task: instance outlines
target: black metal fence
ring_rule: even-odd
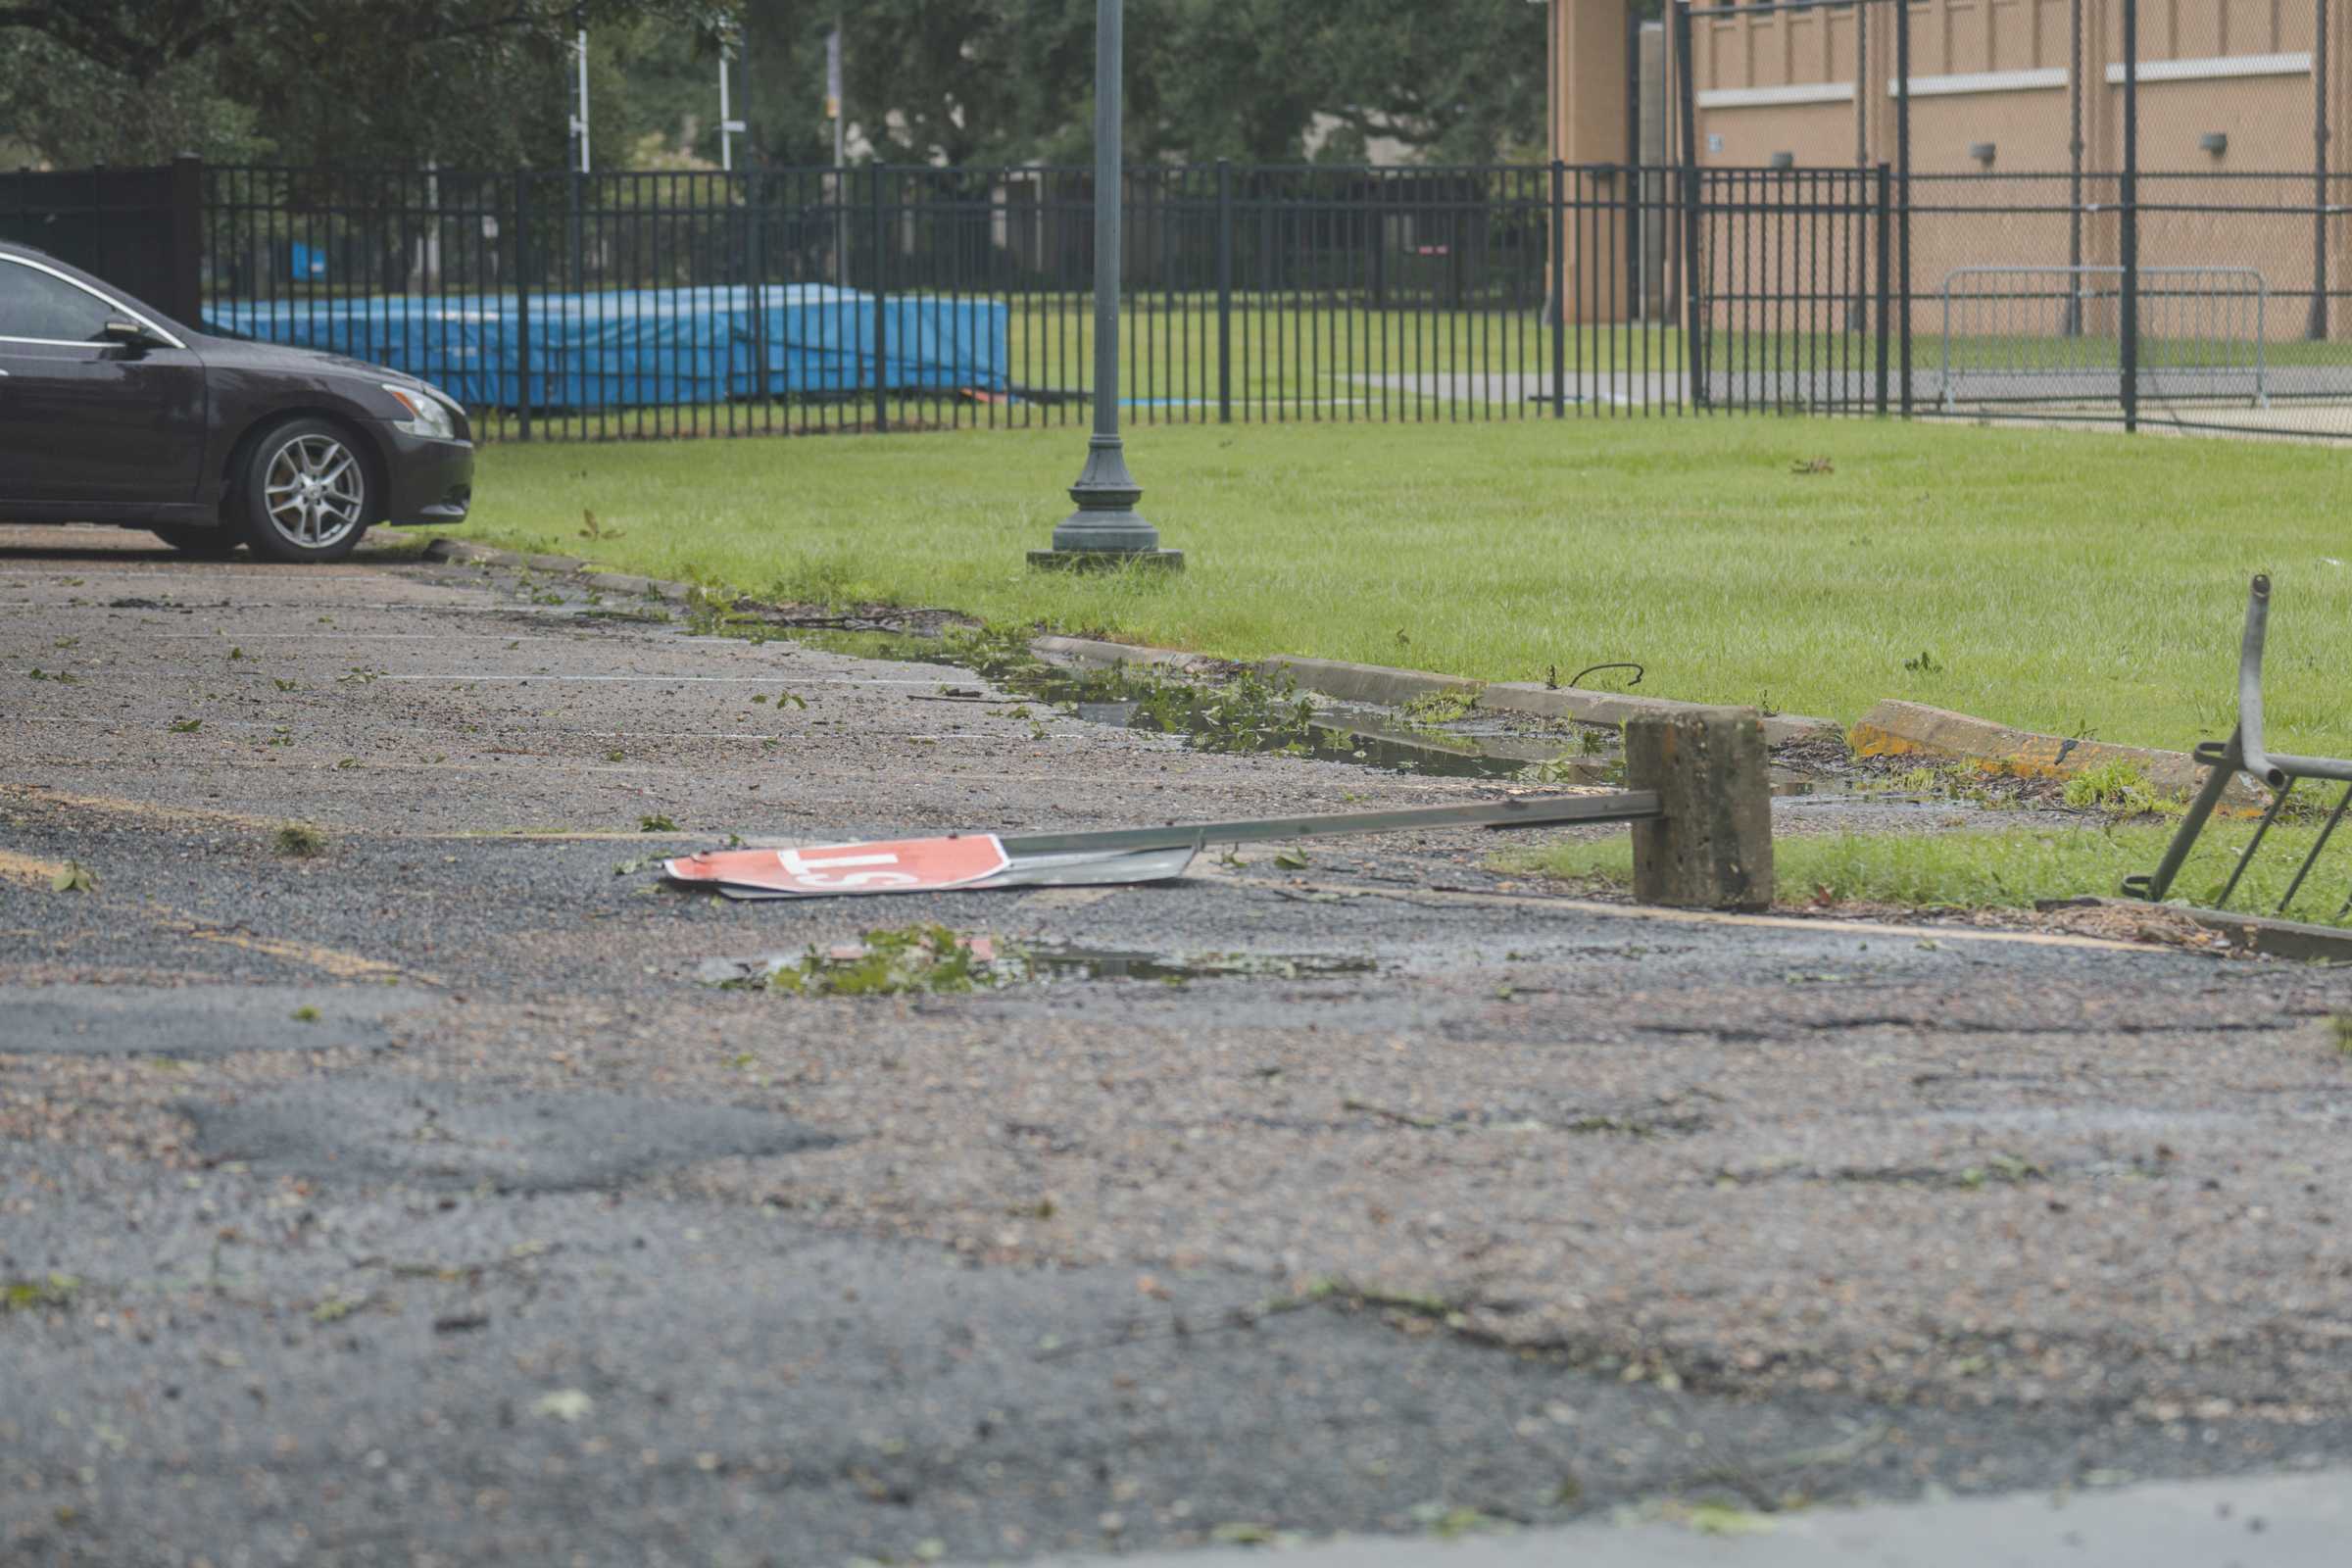
[[[1892,169],[1661,168],[1140,168],[1128,173],[1121,395],[1131,421],[1491,419],[1777,411],[2126,420],[2352,435],[2352,324],[2329,238],[2352,211],[2352,176],[2333,176],[2316,204],[2309,174],[2180,173],[2123,175],[1912,175]],[[1092,362],[1092,180],[1084,171],[895,169],[578,175],[209,168],[0,179],[0,235],[45,245],[213,329],[335,350],[424,374],[467,403],[487,438],[613,437],[1083,422]]]
[[[1093,177],[1069,169],[947,170],[864,167],[744,173],[416,173],[269,169],[206,170],[201,271],[208,322],[219,328],[334,349],[415,369],[467,401],[493,435],[651,435],[1082,421],[1092,362]],[[1625,171],[1555,168],[1243,168],[1133,169],[1125,181],[1123,398],[1138,421],[1523,416],[1623,403],[1610,374],[1672,370],[1657,299],[1642,286],[1644,207]],[[1551,307],[1553,254],[1572,254],[1562,311]],[[1645,404],[1680,392],[1636,385]]]
[[[2052,167],[2012,172],[1985,147],[1961,170],[1913,168],[1912,90],[1875,98],[1879,60],[1911,82],[1910,6],[1886,0],[1831,6],[1675,6],[1668,27],[1673,141],[1638,166],[1134,167],[1124,177],[1121,395],[1130,421],[1566,418],[1771,411],[2142,422],[2306,434],[2352,434],[2351,175],[2328,169],[2325,107],[2330,0],[2307,0],[2317,28],[2314,168],[2142,167],[2135,5],[2120,0],[2121,75],[2078,37],[2068,79],[2121,91],[2120,168],[2088,167],[2075,139]],[[204,168],[186,160],[170,170],[0,176],[0,235],[47,245],[215,329],[333,349],[421,373],[466,401],[488,438],[619,437],[1082,423],[1091,392],[1094,178],[1086,170],[892,168],[611,173]],[[1846,70],[1874,89],[1829,112],[1854,116],[1853,164],[1729,168],[1709,161],[1692,66],[1694,28],[1752,27],[1774,15],[1852,29]],[[1934,150],[1970,123],[1920,111]]]

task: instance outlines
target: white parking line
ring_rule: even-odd
[[[209,601],[185,603],[167,598],[136,606],[117,606],[95,601],[73,606],[53,600],[31,601],[0,601],[0,608],[59,610],[115,610],[155,612],[232,609],[240,613],[263,610],[358,613],[411,611],[441,614],[488,614],[522,615],[574,620],[599,618],[582,614],[579,608],[399,602],[357,603],[328,599],[294,602]]]
[[[757,741],[765,744],[823,742],[839,745],[844,737],[828,731],[764,733],[745,731],[708,732],[653,732],[519,729],[506,728],[487,738],[499,742],[569,739],[600,740],[699,740]],[[861,727],[858,738],[942,741],[1002,739],[979,732],[896,731]],[[265,721],[205,719],[206,732],[275,730],[284,727]],[[377,735],[454,744],[451,731],[423,729],[378,730]],[[76,715],[20,715],[4,722],[70,724],[89,728],[91,720]],[[149,732],[122,728],[99,728],[93,733],[110,738],[124,738]],[[466,736],[462,739],[477,741],[485,737]]]
[[[429,682],[461,684],[547,682],[666,684],[704,683],[771,686],[787,678],[797,685],[868,686],[934,686],[948,683],[939,678],[852,677],[807,677],[792,672],[780,671],[759,676],[542,674],[514,675],[496,674],[388,674],[377,677],[381,682]]]
[[[450,632],[423,633],[255,632],[241,630],[235,633],[158,633],[141,636],[141,642],[185,640],[229,643],[256,642],[270,640],[314,640],[333,642],[380,641],[445,641],[461,638],[491,640],[507,637],[505,633],[473,633]]]

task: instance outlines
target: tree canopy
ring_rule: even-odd
[[[599,168],[715,154],[715,65],[722,43],[734,56],[735,114],[750,124],[737,158],[781,165],[830,162],[832,136],[823,113],[825,35],[842,21],[848,113],[859,148],[894,162],[1081,161],[1090,154],[1095,0],[0,0],[0,156],[65,167],[157,162],[184,149],[218,160],[486,168],[558,167],[565,160],[575,10],[591,32],[591,151]],[[1543,9],[1520,0],[1127,0],[1128,146],[1135,159],[1355,160],[1383,141],[1424,160],[1485,160],[1540,142],[1544,80]]]

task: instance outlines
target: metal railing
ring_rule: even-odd
[[[2236,679],[2236,721],[2227,741],[2199,743],[2192,755],[2206,773],[2154,872],[2125,878],[2125,894],[2156,902],[2167,900],[2208,822],[2241,772],[2258,780],[2272,793],[2269,803],[2225,882],[2210,900],[2216,909],[2227,906],[2299,780],[2347,785],[2276,907],[2275,914],[2285,916],[2352,804],[2352,760],[2282,754],[2266,749],[2263,697],[2263,665],[2272,587],[2268,574],[2256,574],[2251,582]],[[2352,912],[2352,893],[2348,893],[2332,918],[2339,922]]]

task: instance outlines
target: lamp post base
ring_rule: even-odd
[[[1091,571],[1133,569],[1173,572],[1183,570],[1184,551],[1156,548],[1142,550],[1068,549],[1032,550],[1026,556],[1033,570]]]
[[[1054,528],[1051,550],[1029,552],[1031,567],[1046,569],[1090,569],[1137,564],[1181,569],[1182,552],[1160,549],[1158,531],[1133,509],[1143,493],[1125,465],[1121,440],[1115,433],[1100,429],[1090,438],[1088,459],[1080,475],[1068,492],[1077,509]]]

